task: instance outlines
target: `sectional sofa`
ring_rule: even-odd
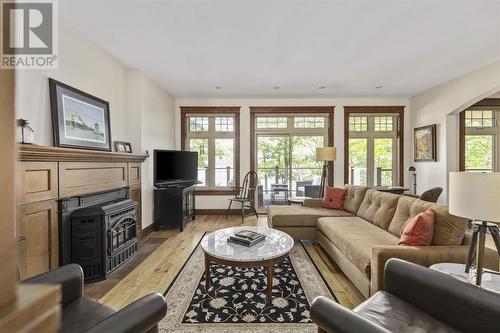
[[[465,263],[469,248],[470,236],[466,232],[468,225],[468,220],[449,214],[447,206],[426,202],[416,198],[381,192],[366,187],[345,185],[347,190],[343,210],[326,209],[321,206],[321,199],[306,199],[303,206],[269,206],[268,211],[268,220],[269,226],[288,233],[295,239],[317,240],[322,247],[326,251],[363,295],[367,297],[379,290],[383,290],[384,264],[391,258],[398,258],[428,267],[434,263],[445,262]],[[432,246],[398,246],[400,235],[409,219],[429,208],[435,212],[435,222]],[[492,269],[498,269],[498,259],[496,253],[488,250],[485,254],[485,266]]]

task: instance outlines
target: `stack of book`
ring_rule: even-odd
[[[249,247],[264,240],[267,237],[263,234],[259,233],[249,230],[241,230],[233,235],[229,236],[228,241],[231,242]]]

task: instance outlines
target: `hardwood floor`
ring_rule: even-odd
[[[232,226],[241,226],[241,220],[239,216],[230,216],[226,219],[223,215],[203,215],[197,216],[196,220],[186,225],[183,233],[175,230],[167,230],[150,233],[145,239],[166,239],[158,248],[103,296],[99,301],[116,309],[120,309],[137,299],[152,292],[158,292],[162,294],[174,279],[204,234],[206,232]],[[305,242],[305,248],[342,305],[351,308],[362,302],[364,298],[333,261],[327,255],[318,244],[311,242]],[[267,216],[258,218],[252,217],[246,217],[244,225],[260,225],[267,226]]]

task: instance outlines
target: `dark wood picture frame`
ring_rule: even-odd
[[[54,139],[55,146],[96,150],[111,151],[111,141],[110,118],[109,103],[106,101],[63,83],[49,77],[49,84],[51,107],[53,127]],[[102,131],[103,141],[81,137],[79,138],[66,135],[66,121],[64,111],[63,97],[68,97],[79,103],[88,105],[97,109],[102,109],[103,115],[102,129],[96,121],[94,126],[94,134],[100,136],[99,131]],[[81,133],[82,128],[88,132],[92,128],[84,122],[78,114],[76,115],[81,122],[75,122],[79,125],[77,127]],[[73,129],[75,129],[75,125],[73,125]]]
[[[437,129],[437,125],[435,124],[431,124],[433,125],[421,126],[423,127],[414,128],[414,139],[413,137],[414,144],[413,142],[414,148],[414,161],[416,162],[427,161],[437,161],[437,133],[436,135]],[[421,131],[425,131],[423,130],[430,130],[431,132],[431,157],[427,158],[417,158],[417,142],[416,135],[417,137],[417,132]]]

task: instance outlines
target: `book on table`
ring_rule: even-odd
[[[259,242],[263,241],[266,237],[264,234],[259,233],[248,230],[242,230],[228,237],[228,241],[239,244],[247,246],[251,246]]]

